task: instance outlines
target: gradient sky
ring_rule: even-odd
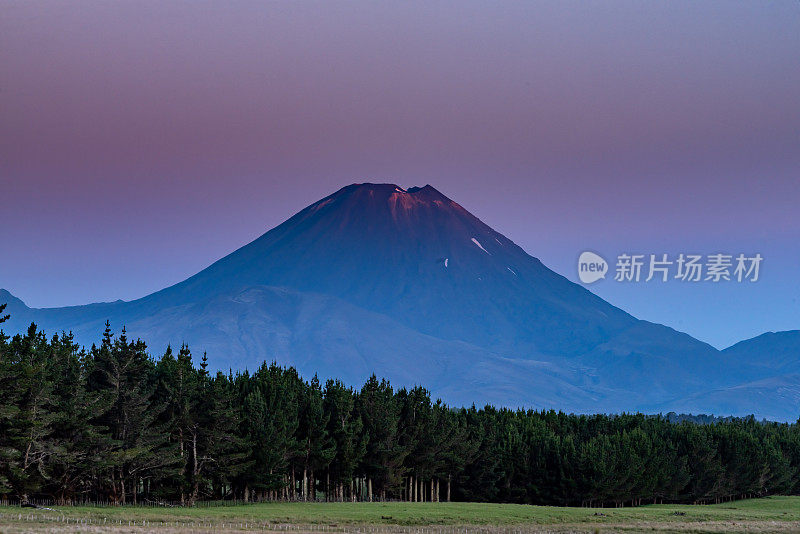
[[[590,289],[638,317],[670,325],[720,347],[768,330],[800,328],[800,3],[715,1],[623,2],[163,2],[49,2],[0,0],[0,285],[36,307],[136,298],[181,280],[276,225],[300,209],[350,182],[377,181],[409,186],[430,183],[559,272],[576,281],[576,257],[587,248],[613,259],[618,253],[759,252],[765,257],[760,281],[754,284],[622,284],[605,280]]]

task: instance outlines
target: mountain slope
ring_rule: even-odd
[[[485,346],[512,348],[526,347],[525,353],[553,351],[577,354],[633,323],[635,319],[543,266],[540,262],[430,186],[405,190],[391,184],[361,184],[346,187],[314,204],[271,231],[184,282],[151,296],[155,299],[181,300],[230,288],[269,284],[336,296],[363,308],[386,314],[422,332],[445,339],[463,340]],[[560,332],[558,342],[553,342],[553,331]],[[569,335],[579,330],[580,336]]]
[[[712,347],[666,327],[640,321],[552,271],[431,186],[405,190],[393,184],[352,184],[315,203],[274,229],[183,282],[137,300],[53,309],[30,310],[17,300],[8,307],[13,317],[6,330],[23,330],[31,320],[50,330],[71,329],[82,344],[96,341],[106,318],[148,341],[156,352],[168,343],[189,342],[195,350],[208,350],[211,363],[220,369],[252,367],[264,359],[295,365],[304,373],[339,377],[356,384],[373,372],[403,384],[422,383],[452,402],[489,401],[500,404],[551,407],[587,412],[630,410],[741,383],[727,371],[724,356]]]
[[[748,375],[759,377],[772,375],[776,373],[789,374],[800,374],[800,330],[778,332],[768,332],[754,338],[742,341],[722,351],[725,359],[731,366],[747,369]]]
[[[753,414],[759,419],[794,422],[800,420],[800,374],[788,374],[774,376],[725,388],[716,389],[695,394],[685,398],[663,403],[657,410],[664,411],[674,411],[678,413],[706,414],[713,413],[740,415]]]

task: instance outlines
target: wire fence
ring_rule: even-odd
[[[179,501],[154,499],[139,499],[135,501],[129,500],[124,504],[115,501],[86,499],[81,498],[64,500],[35,498],[24,501],[0,498],[0,506],[25,506],[33,508],[38,507],[66,506],[81,507],[116,507],[179,508],[183,507],[190,508],[239,507],[249,505],[268,503],[299,503],[303,502],[314,503],[323,503],[328,502],[332,503],[343,502],[347,503],[354,502],[365,503],[368,501],[335,500],[327,501],[323,499],[311,500],[263,500],[253,499],[246,501],[238,499],[198,500],[191,504]],[[406,502],[408,501],[388,500],[383,501],[375,500],[376,504],[382,502]]]
[[[187,507],[190,505],[180,501],[145,499],[139,499],[135,502],[129,501],[123,505],[118,502],[105,500],[77,499],[60,500],[52,499],[39,499],[35,498],[24,501],[9,499],[0,499],[0,506],[12,506],[43,507],[62,506],[101,507],[139,507],[160,508]],[[288,502],[286,501],[248,501],[233,499],[224,500],[196,500],[191,507],[198,508],[225,507],[241,506],[261,502]]]
[[[132,529],[147,531],[174,529],[180,531],[203,532],[244,531],[279,532],[340,533],[367,534],[521,534],[565,532],[539,528],[535,526],[519,527],[438,526],[353,525],[271,523],[267,521],[242,521],[226,520],[214,521],[204,520],[192,521],[168,520],[100,518],[96,517],[73,517],[64,515],[40,513],[44,510],[38,510],[34,512],[22,513],[0,513],[0,525],[16,522],[40,523],[73,527],[79,531],[92,527],[99,530]],[[567,532],[587,533],[591,530],[568,530]]]

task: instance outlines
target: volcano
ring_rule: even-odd
[[[551,270],[430,185],[405,189],[393,184],[352,184],[305,208],[290,219],[183,282],[137,300],[50,309],[31,309],[7,292],[0,294],[12,316],[5,331],[22,331],[33,321],[48,332],[70,330],[83,345],[98,341],[106,319],[117,329],[125,325],[129,336],[144,338],[155,355],[169,344],[188,343],[195,353],[207,351],[212,367],[224,370],[253,369],[265,360],[295,366],[304,376],[336,377],[356,386],[374,373],[402,386],[422,384],[451,404],[489,403],[582,412],[610,412],[669,408],[671,401],[686,407],[690,399],[708,399],[702,393],[734,387],[751,379],[727,364],[725,353],[668,327],[639,320]],[[712,412],[715,406],[695,406],[696,411]]]

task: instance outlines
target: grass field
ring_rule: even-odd
[[[305,532],[423,532],[427,534],[466,532],[534,532],[538,531],[617,532],[661,531],[666,532],[800,532],[800,497],[772,497],[704,506],[672,505],[652,505],[633,508],[614,508],[596,509],[469,503],[270,503],[231,506],[184,508],[114,507],[58,507],[53,511],[0,507],[0,533],[35,532],[227,532],[261,530]]]

